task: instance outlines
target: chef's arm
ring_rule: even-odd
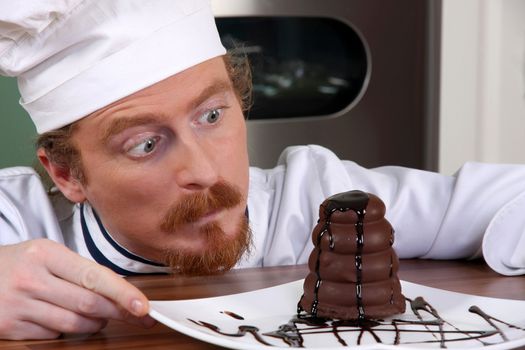
[[[267,265],[306,263],[313,247],[311,240],[311,231],[318,217],[319,206],[328,196],[351,190],[360,190],[376,194],[385,202],[387,218],[396,231],[394,247],[401,258],[427,258],[446,259],[471,258],[483,255],[492,268],[501,273],[510,274],[525,274],[525,165],[512,165],[467,163],[454,175],[449,176],[433,172],[394,166],[367,169],[354,162],[343,160],[326,148],[314,145],[289,147],[282,153],[277,167],[269,170],[252,169],[250,210],[255,223],[254,230],[258,239],[263,238],[262,262]],[[270,213],[265,213],[265,208],[270,208]]]
[[[154,320],[146,316],[148,309],[148,300],[139,290],[124,279],[108,269],[82,257],[65,246],[60,228],[45,191],[37,175],[29,168],[19,168],[0,169],[0,339],[36,339],[53,338],[63,333],[77,333],[96,332],[105,326],[108,319],[117,319],[136,324],[151,325]]]
[[[387,216],[396,229],[396,249],[401,257],[414,257],[444,259],[467,258],[483,255],[491,267],[503,274],[525,274],[525,219],[525,166],[519,165],[474,163],[474,162],[464,164],[455,175],[451,176],[400,167],[383,167],[371,170],[358,170],[354,164],[346,164],[352,174],[353,181],[378,194],[387,204]]]

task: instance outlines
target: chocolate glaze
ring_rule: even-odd
[[[309,263],[310,272],[305,279],[303,295],[298,304],[298,314],[304,311],[316,317],[363,321],[368,318],[379,318],[404,312],[405,304],[397,274],[399,263],[397,256],[392,248],[393,240],[393,230],[390,224],[384,217],[386,210],[384,203],[375,195],[359,191],[349,191],[329,197],[320,206],[318,222],[312,233],[314,248],[310,256]]]

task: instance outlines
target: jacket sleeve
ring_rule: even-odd
[[[305,263],[312,246],[309,240],[311,230],[317,219],[317,207],[327,197],[336,193],[357,189],[376,194],[384,201],[387,208],[386,216],[396,231],[394,247],[400,258],[422,258],[445,259],[474,258],[483,254],[491,267],[500,273],[509,274],[525,274],[525,238],[522,238],[525,224],[525,165],[467,163],[452,176],[426,171],[394,166],[366,169],[353,162],[338,159],[335,154],[320,146],[299,146],[286,149],[280,159],[279,171],[273,170],[268,178],[275,192],[272,205],[274,209],[270,217],[271,245],[266,245],[268,261],[277,261],[280,254],[295,255],[295,263]],[[279,239],[282,235],[291,236],[296,245],[302,246],[301,250],[293,252],[294,244]],[[302,240],[307,243],[304,247],[298,243]],[[285,247],[289,252],[284,251],[278,247]],[[291,264],[293,258],[285,261]]]
[[[513,241],[522,236],[525,223],[518,212],[525,210],[525,206],[519,200],[525,194],[525,165],[486,164],[469,162],[463,165],[454,176],[446,176],[434,173],[397,167],[385,167],[364,172],[382,175],[384,181],[373,181],[374,176],[363,176],[358,179],[358,185],[381,196],[387,204],[388,217],[396,229],[396,249],[401,257],[414,257],[443,259],[472,258],[493,253],[496,246],[513,246]],[[485,238],[495,234],[498,238],[498,242],[481,244]],[[505,228],[495,227],[495,223],[505,220]],[[495,268],[494,258],[487,262],[498,271],[504,273],[500,268]],[[347,168],[354,168],[355,165],[346,164]],[[506,259],[503,255],[498,259]]]
[[[32,168],[24,167],[15,167],[0,170],[0,245],[13,244],[32,239],[41,238],[48,238],[63,243],[63,238],[55,216],[54,211],[39,177]]]

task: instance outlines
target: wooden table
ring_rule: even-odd
[[[248,291],[292,281],[304,277],[307,270],[305,266],[288,266],[239,270],[233,271],[221,276],[184,278],[169,276],[145,276],[129,278],[131,282],[141,289],[151,299],[182,299],[215,296]],[[399,275],[401,279],[443,289],[485,296],[525,300],[525,277],[507,277],[499,275],[491,270],[481,261],[450,261],[402,260]],[[110,322],[103,331],[93,335],[83,335],[67,336],[56,340],[38,341],[0,341],[0,348],[13,350],[18,349],[31,349],[35,350],[52,349],[216,349],[217,347],[188,337],[160,324],[150,329],[143,329],[116,322]]]

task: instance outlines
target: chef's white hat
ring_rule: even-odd
[[[39,133],[50,131],[71,123],[117,100],[199,63],[225,53],[218,34],[208,0],[0,0],[0,75],[17,76],[21,98],[20,103],[28,111]]]

